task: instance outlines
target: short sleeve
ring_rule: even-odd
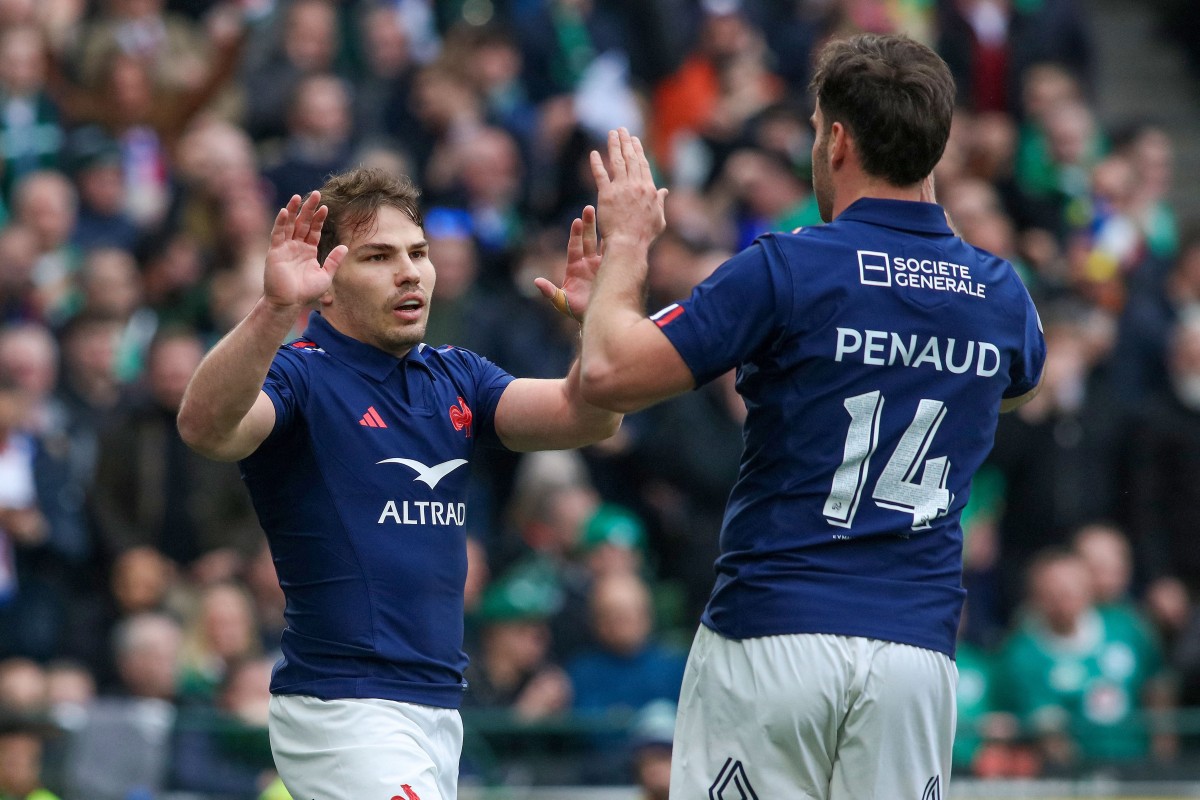
[[[281,437],[294,426],[306,401],[309,387],[308,359],[321,356],[315,351],[307,352],[284,348],[278,352],[271,365],[264,383],[263,389],[274,405],[276,417],[275,425],[267,441]]]
[[[473,377],[476,389],[475,405],[476,425],[482,440],[490,446],[502,447],[494,425],[495,413],[503,392],[515,378],[510,374],[486,358],[470,351],[457,348],[445,348],[464,360]]]
[[[1004,393],[1005,398],[1019,397],[1027,393],[1037,385],[1040,379],[1046,356],[1046,348],[1041,321],[1033,302],[1027,291],[1021,291],[1025,303],[1023,335],[1020,352],[1013,361],[1010,370],[1010,386]]]
[[[719,267],[711,276],[695,288],[687,300],[666,307],[651,317],[671,342],[692,372],[698,387],[733,368],[750,360],[775,338],[787,325],[792,304],[780,300],[791,296],[791,282],[786,263],[771,237],[763,237]]]

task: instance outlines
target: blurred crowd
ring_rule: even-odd
[[[0,0],[0,798],[131,800],[174,789],[232,797],[280,797],[261,732],[284,608],[270,556],[235,465],[205,461],[180,442],[173,419],[192,369],[258,299],[268,232],[277,207],[343,168],[369,162],[419,181],[438,281],[427,340],[471,348],[518,376],[561,377],[576,352],[577,329],[536,294],[533,276],[560,277],[570,221],[595,196],[586,158],[611,126],[624,125],[647,141],[660,184],[670,187],[667,229],[651,253],[649,311],[677,299],[760,233],[821,223],[810,188],[812,54],[829,38],[858,31],[905,32],[937,48],[953,69],[961,95],[950,144],[935,174],[938,196],[963,238],[1013,261],[1039,304],[1049,350],[1040,397],[1003,421],[964,518],[968,610],[962,627],[958,773],[985,776],[1067,775],[1097,765],[1186,763],[1190,741],[1178,710],[1200,705],[1200,550],[1191,542],[1200,517],[1200,237],[1170,206],[1173,143],[1153,119],[1099,120],[1089,19],[1073,0]],[[647,800],[663,800],[671,715],[689,640],[710,587],[724,500],[737,474],[744,409],[731,375],[629,419],[615,439],[582,452],[476,455],[469,527],[467,720],[506,718],[514,730],[559,732],[587,754],[566,781],[639,784]],[[530,780],[502,750],[484,756],[468,739],[463,782]],[[1198,53],[1196,30],[1175,24],[1171,31]],[[1163,0],[1164,21],[1196,17]]]

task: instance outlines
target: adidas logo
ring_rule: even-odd
[[[383,420],[372,405],[359,421],[359,425],[374,428],[387,428],[388,426]]]

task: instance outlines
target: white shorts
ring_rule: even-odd
[[[940,800],[946,796],[956,719],[957,666],[946,655],[926,649],[858,637],[808,634],[729,640],[701,625],[689,656],[682,686],[673,753],[670,794],[673,800]]]
[[[269,732],[274,761],[285,786],[295,800],[456,800],[459,763],[464,731],[459,713],[455,710],[377,699],[350,699],[324,700],[300,695],[276,695],[270,701]]]

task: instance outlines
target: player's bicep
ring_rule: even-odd
[[[591,369],[585,357],[584,398],[595,405],[624,413],[633,412],[692,389],[697,385],[694,375],[676,348],[653,319],[642,318],[622,332],[620,341],[622,353],[619,366],[598,371]]]

